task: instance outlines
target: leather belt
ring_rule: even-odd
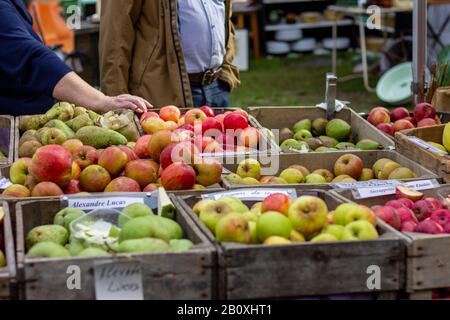
[[[211,84],[219,78],[222,70],[223,69],[219,68],[215,70],[206,70],[205,72],[199,73],[189,74],[189,79],[192,85],[199,85],[206,86]]]

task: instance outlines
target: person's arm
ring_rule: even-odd
[[[229,26],[229,32],[226,47],[226,53],[222,67],[222,74],[221,78],[229,84],[231,90],[238,86],[240,84],[239,77],[239,71],[233,63],[234,58],[235,54],[235,29],[231,19],[232,15],[231,10],[228,18],[227,16],[228,21],[227,22]]]
[[[109,95],[116,95],[122,93],[128,93],[129,87],[129,76],[135,40],[135,25],[141,14],[142,4],[143,0],[102,0],[102,6],[100,24],[99,52],[100,60],[100,65],[101,85],[103,92]]]
[[[146,112],[148,108],[152,108],[152,106],[144,99],[131,95],[125,94],[114,97],[110,97],[95,89],[88,84],[72,71],[63,77],[56,85],[53,92],[53,95],[56,99],[66,101],[83,106],[87,106],[94,111],[101,113],[108,112],[106,111],[125,108],[140,113]]]

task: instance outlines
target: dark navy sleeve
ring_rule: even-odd
[[[51,97],[55,86],[71,69],[63,62],[48,48],[31,34],[24,23],[17,10],[9,1],[0,1],[0,76],[9,78],[19,82],[23,89],[30,92]]]

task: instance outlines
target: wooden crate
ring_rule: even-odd
[[[320,108],[314,107],[249,107],[249,114],[253,116],[259,122],[262,127],[273,129],[292,128],[297,121],[308,118],[313,119],[321,117],[326,119],[326,111]],[[395,145],[392,140],[365,120],[351,109],[349,108],[344,108],[335,114],[335,117],[344,120],[350,124],[352,128],[351,140],[356,142],[363,139],[371,139],[380,143],[381,146],[385,149],[393,149]],[[345,150],[335,152],[347,152]]]
[[[435,173],[446,183],[450,183],[450,155],[443,156],[424,148],[409,140],[407,136],[414,136],[423,140],[426,142],[430,141],[442,144],[442,136],[445,126],[446,125],[438,125],[429,127],[417,128],[396,133],[396,145],[397,151],[414,161],[423,164],[423,166]]]
[[[195,246],[191,249],[182,253],[126,254],[118,254],[107,257],[85,258],[76,257],[51,259],[47,258],[30,258],[25,255],[24,237],[32,228],[40,225],[52,223],[54,215],[64,206],[59,200],[52,199],[22,202],[16,204],[17,225],[17,257],[21,283],[21,297],[27,299],[41,299],[90,300],[95,299],[94,274],[94,265],[98,263],[139,261],[142,267],[142,276],[145,299],[177,300],[200,299],[210,299],[215,298],[216,289],[215,285],[216,253],[214,247],[202,233],[188,215],[181,210],[177,210],[175,220],[183,227],[186,237],[194,242]],[[70,265],[77,265],[81,271],[81,290],[69,290],[66,283],[68,275],[66,271]],[[151,201],[156,205],[156,196]]]
[[[6,159],[0,160],[0,165],[4,165],[12,163],[14,160],[14,136],[15,122],[14,117],[7,115],[0,115],[0,150],[6,157]]]
[[[292,165],[296,164],[303,165],[311,171],[318,169],[327,169],[333,172],[333,168],[335,161],[343,154],[339,152],[328,152],[324,153],[285,154],[275,155],[264,155],[250,156],[250,158],[254,158],[259,160],[263,168],[273,168],[274,175],[278,175],[285,169]],[[381,158],[388,158],[393,160],[404,166],[409,168],[417,174],[418,178],[412,179],[407,179],[404,181],[412,180],[433,179],[438,177],[437,175],[417,163],[394,151],[380,150],[382,151],[348,151],[345,153],[350,153],[358,156],[363,160],[364,166],[371,168],[376,161]],[[235,173],[239,164],[243,159],[230,157],[222,159],[225,168],[234,173]],[[288,185],[305,189],[311,188],[330,189],[329,183],[324,184],[302,184]],[[224,179],[222,184],[227,188],[244,188],[249,186],[231,183]],[[287,186],[285,185],[275,185],[278,186]]]
[[[383,222],[380,222],[387,228],[398,235],[402,240],[406,248],[406,270],[405,289],[410,299],[431,299],[434,289],[450,287],[450,234],[434,235],[418,233],[407,233],[399,232]],[[351,190],[334,190],[331,192],[344,201],[350,201],[369,206],[385,204],[387,201],[395,199],[395,195],[388,195],[362,199],[355,199]],[[434,197],[439,198],[439,193],[447,192],[450,195],[450,186],[446,185],[438,188],[420,191],[428,197]]]
[[[381,289],[383,293],[395,292],[403,288],[404,248],[398,236],[382,227],[378,229],[382,237],[372,241],[360,241],[350,242],[346,241],[331,243],[313,243],[293,244],[280,246],[248,245],[229,243],[219,243],[191,209],[201,198],[197,196],[176,197],[180,205],[191,217],[210,240],[215,243],[218,251],[218,265],[219,298],[224,299],[290,298],[358,293],[377,294],[381,293],[369,290],[366,284],[368,279],[367,268],[373,265],[379,266],[382,270]],[[322,190],[297,190],[298,195],[315,195],[325,200],[330,210],[334,209],[342,202],[326,191]],[[253,203],[245,201],[248,206]]]
[[[11,219],[7,202],[2,202],[2,208],[5,214],[4,218],[3,223],[0,227],[4,238],[4,243],[5,249],[4,253],[6,257],[7,265],[6,267],[0,269],[0,300],[9,299],[15,299],[17,294],[16,289],[16,264],[14,244],[14,239],[12,229]]]

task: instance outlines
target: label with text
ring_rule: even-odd
[[[297,198],[297,194],[296,190],[292,188],[286,189],[264,188],[259,188],[251,189],[245,188],[247,189],[239,189],[222,192],[213,193],[209,194],[203,194],[202,197],[204,199],[208,199],[217,200],[225,196],[229,196],[238,198],[242,200],[249,201],[261,201],[263,200],[272,194],[277,193],[281,193],[286,195],[290,197],[294,200]]]
[[[396,186],[388,186],[386,187],[362,188],[354,189],[352,192],[355,199],[361,199],[394,194],[396,193]],[[410,188],[416,190],[426,190],[435,188],[439,187],[439,182],[435,179],[430,180],[421,180],[417,181],[403,182],[399,184]]]
[[[439,154],[443,154],[448,155],[448,152],[442,150],[431,145],[425,141],[417,137],[413,136],[408,136],[408,140],[409,140],[419,146],[431,152]]]
[[[335,183],[331,183],[331,187],[337,189],[349,189],[362,188],[383,187],[392,187],[401,184],[401,182],[397,180],[368,180],[370,181],[351,182]]]
[[[66,199],[68,203],[68,207],[77,208],[83,210],[93,210],[101,208],[104,209],[119,209],[124,208],[129,205],[135,203],[143,203],[145,202],[143,197],[113,197],[89,198],[67,197]]]

